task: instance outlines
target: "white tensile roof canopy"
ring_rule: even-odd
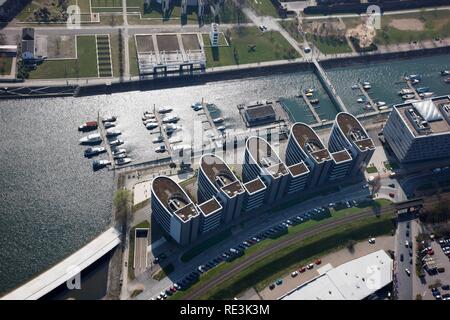
[[[426,100],[418,102],[414,102],[413,105],[416,110],[417,110],[424,120],[431,122],[436,121],[444,119],[443,118],[440,112],[434,103],[431,99],[427,100]]]

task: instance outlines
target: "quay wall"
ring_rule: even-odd
[[[302,71],[314,71],[315,69],[313,62],[293,62],[291,63],[242,68],[240,69],[227,69],[204,72],[200,72],[182,76],[171,76],[145,80],[139,80],[116,82],[110,84],[90,85],[86,85],[78,86],[73,92],[73,96],[89,96],[134,91],[145,91],[188,86],[201,85],[210,82],[230,80],[253,77],[258,77]],[[330,68],[361,64],[396,59],[404,59],[429,55],[450,53],[450,46],[436,48],[422,49],[400,52],[378,53],[368,53],[357,56],[323,59],[319,61],[320,65],[325,69]],[[35,94],[15,96],[0,94],[0,99],[44,98],[62,96],[67,96],[67,86],[50,86],[50,91],[44,95]],[[23,87],[32,90],[43,86],[27,86],[25,82]]]

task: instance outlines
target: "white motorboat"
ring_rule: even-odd
[[[403,95],[402,98],[403,99],[405,100],[412,99],[416,96],[413,94],[405,94],[407,95]]]
[[[158,127],[159,126],[158,123],[154,122],[150,122],[145,125],[148,130],[152,130]]]
[[[434,92],[423,92],[425,93],[421,93],[418,95],[422,98],[428,98],[433,96],[434,94]]]
[[[106,129],[110,128],[115,127],[115,123],[111,122],[108,122],[104,123],[105,130]]]
[[[216,118],[215,118],[211,121],[213,121],[213,123],[217,124],[222,123],[224,122],[224,118],[220,117]]]
[[[400,95],[402,95],[414,93],[414,91],[412,89],[408,88],[404,88],[402,89],[397,93]]]
[[[377,107],[379,108],[383,106],[386,106],[386,102],[382,101],[378,101],[376,104]]]
[[[150,123],[154,123],[158,124],[157,120],[155,119],[146,119],[148,120],[144,120],[143,123],[145,125],[149,124]]]
[[[84,156],[87,157],[92,157],[104,152],[106,152],[106,149],[103,147],[89,147],[91,148],[87,148],[84,152]]]
[[[226,127],[224,126],[220,126],[216,128],[220,131],[225,131],[226,129]]]
[[[388,106],[385,105],[383,106],[378,107],[379,110],[384,110],[388,109]]]
[[[116,116],[108,116],[102,119],[103,124],[104,123],[109,122],[114,122],[118,119],[117,118]]]
[[[119,130],[108,130],[110,131],[106,131],[106,137],[110,138],[111,137],[115,137],[119,135],[121,135],[121,131]]]
[[[115,160],[115,164],[118,165],[124,165],[130,163],[132,161],[131,158],[123,158]]]
[[[162,120],[163,123],[174,123],[180,120],[179,116],[175,114],[171,115],[169,115],[164,117]]]
[[[163,126],[163,128],[167,134],[168,132],[169,134],[174,132],[178,130],[179,128],[179,127],[173,124],[167,124]]]
[[[124,143],[124,140],[120,139],[115,139],[117,140],[113,140],[109,142],[110,146],[116,146],[120,145]]]
[[[102,159],[103,160],[94,160],[92,163],[94,171],[95,170],[96,170],[106,167],[106,166],[111,164],[111,161]]]
[[[168,106],[164,106],[160,108],[159,108],[158,112],[162,114],[163,113],[168,113],[172,111],[173,109],[173,108]]]
[[[164,137],[161,135],[159,135],[159,136],[153,139],[152,142],[155,143],[160,143],[164,141]]]
[[[116,148],[112,149],[112,152],[113,156],[119,155],[120,154],[124,154],[126,153],[126,149],[122,148]]]
[[[82,144],[91,144],[98,143],[102,141],[100,134],[96,133],[94,133],[80,139],[79,142]]]

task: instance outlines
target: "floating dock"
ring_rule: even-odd
[[[321,123],[322,122],[319,116],[315,110],[309,99],[306,95],[303,89],[301,91],[301,95],[303,99],[309,108],[311,113],[312,113],[317,123]]]
[[[102,141],[104,141],[106,152],[107,150],[108,158],[111,162],[111,170],[114,170],[115,168],[115,163],[110,144],[108,139],[106,136],[106,129],[102,120],[98,114],[97,124],[98,122],[98,131],[102,139]]]
[[[358,86],[361,92],[364,96],[367,102],[370,104],[371,108],[377,111],[379,111],[378,107],[376,105],[373,101],[369,94],[368,93],[366,89],[365,90],[362,83],[358,83]]]

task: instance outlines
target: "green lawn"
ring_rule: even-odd
[[[384,45],[388,44],[407,43],[411,41],[419,41],[433,39],[437,37],[441,38],[450,37],[450,15],[448,10],[442,10],[444,11],[424,12],[412,13],[397,15],[382,16],[381,23],[381,29],[377,31],[377,35],[375,41],[378,44]],[[389,24],[395,19],[419,19],[424,25],[424,30],[400,30]]]
[[[313,43],[318,50],[324,54],[336,54],[347,53],[352,52],[352,50],[345,39],[346,38],[339,39],[332,37],[318,37],[320,36],[315,37],[308,33],[306,37],[308,41]]]
[[[215,287],[206,294],[200,297],[200,299],[230,299],[247,289],[253,287],[260,291],[279,277],[282,276],[316,258],[345,246],[349,240],[353,240],[357,241],[366,239],[370,236],[377,236],[391,232],[394,227],[392,220],[394,214],[377,217],[372,217],[363,219],[308,238],[301,242],[296,243],[286,247],[269,256],[254,263],[249,267],[241,271]],[[199,286],[200,283],[213,278],[236,264],[246,256],[256,254],[272,243],[279,240],[265,240],[248,249],[246,255],[230,263],[224,263],[201,276],[200,280],[187,291],[179,293],[174,296],[175,299],[183,299],[187,292],[195,291]],[[290,234],[282,237],[290,237]]]
[[[95,36],[77,36],[77,43],[78,59],[58,60],[51,60],[45,61],[34,70],[30,72],[30,79],[46,79],[67,78],[98,77],[96,46]]]
[[[262,62],[267,61],[288,59],[300,57],[299,55],[290,45],[279,32],[271,32],[261,33],[257,27],[243,28],[236,28],[231,30],[231,44],[227,47],[205,48],[207,63],[207,67],[212,67]],[[203,34],[203,40],[206,46],[210,45],[209,34]]]
[[[4,57],[0,56],[0,75],[5,76],[3,75],[8,75],[11,73],[13,57]]]
[[[134,37],[130,37],[129,42],[129,48],[130,68],[130,75],[133,76],[138,76],[139,74],[139,70],[137,56],[136,47],[134,39]]]
[[[303,39],[299,31],[298,30],[298,25],[292,20],[284,20],[280,22],[281,26],[295,39],[299,42],[303,42]]]
[[[278,19],[279,16],[276,9],[272,3],[271,0],[248,0],[248,2],[247,2],[259,15],[264,16],[268,16],[277,17]]]
[[[16,17],[17,20],[20,21],[26,21],[29,17],[33,18],[33,15],[34,11],[40,8],[40,6],[33,2],[32,2],[26,6]]]
[[[378,171],[376,167],[374,166],[370,166],[366,167],[367,174],[368,173],[377,173]]]
[[[81,13],[90,13],[90,1],[88,0],[77,0],[77,4],[80,8]]]
[[[226,239],[231,236],[231,229],[227,229],[207,239],[200,244],[192,248],[186,252],[181,256],[181,260],[184,262],[188,262],[196,256],[200,254],[215,245]]]

